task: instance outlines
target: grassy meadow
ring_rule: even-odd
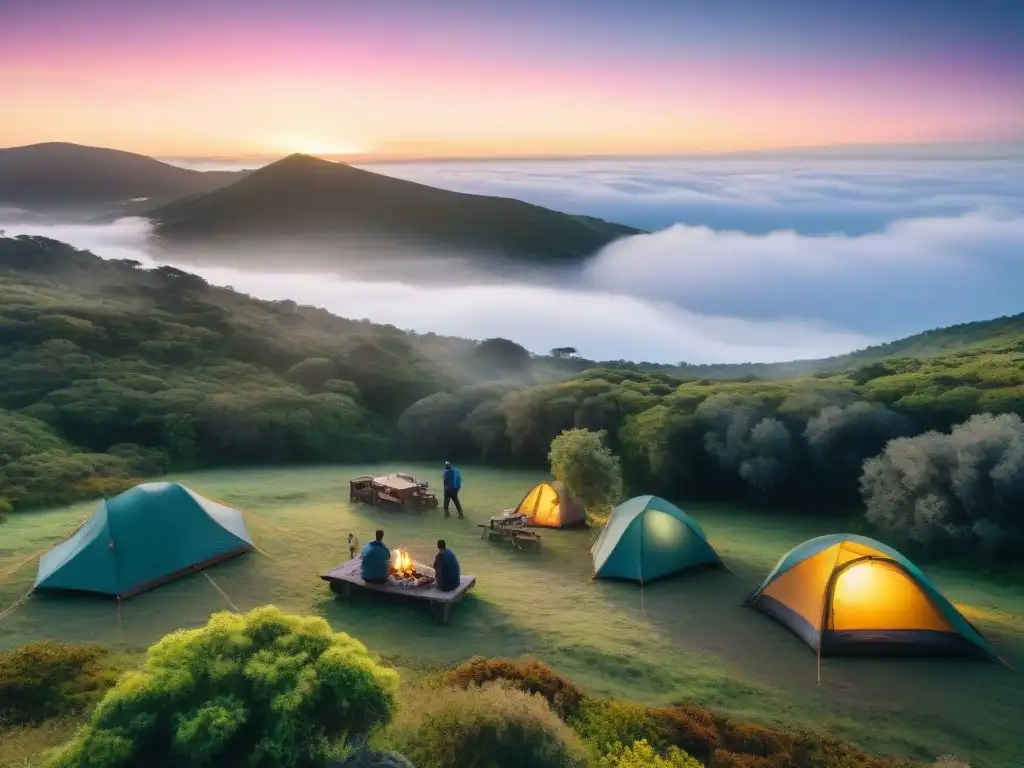
[[[36,595],[0,621],[0,650],[45,638],[69,642],[99,642],[132,654],[177,628],[201,626],[213,611],[272,603],[288,612],[319,614],[412,675],[474,656],[537,656],[592,693],[632,698],[648,704],[691,701],[766,723],[797,723],[821,727],[872,749],[926,759],[950,752],[970,761],[974,768],[1003,768],[1018,761],[1024,745],[1018,722],[1024,707],[1024,678],[1001,665],[972,661],[932,659],[823,659],[821,685],[816,684],[814,653],[786,630],[740,603],[785,551],[807,538],[837,530],[834,521],[751,513],[720,506],[689,506],[732,569],[674,578],[639,589],[635,584],[591,581],[590,531],[546,531],[540,552],[525,552],[481,539],[477,523],[514,504],[542,474],[464,466],[466,520],[444,518],[439,508],[416,515],[348,502],[348,478],[402,469],[439,483],[440,467],[350,466],[206,472],[171,476],[201,493],[250,512],[249,528],[261,550],[209,570],[124,601],[119,615],[112,600]],[[450,626],[437,626],[424,606],[358,596],[350,602],[336,600],[318,574],[348,558],[346,538],[350,531],[364,544],[382,526],[389,545],[405,545],[416,560],[431,562],[437,537],[446,538],[478,585],[452,613]],[[1024,669],[1024,597],[1018,587],[988,582],[961,571],[925,569],[1012,665]],[[89,504],[12,516],[0,528],[0,576],[73,529],[92,510]],[[31,589],[36,569],[33,563],[0,581],[0,612]],[[0,757],[0,764],[15,765],[12,754]]]

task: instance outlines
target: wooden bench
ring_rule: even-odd
[[[321,575],[321,579],[329,583],[332,591],[345,597],[351,597],[353,586],[367,591],[389,594],[427,602],[433,614],[443,623],[447,623],[451,606],[461,600],[467,591],[475,585],[475,577],[463,575],[457,588],[450,591],[441,590],[435,585],[423,587],[402,587],[391,584],[375,584],[364,582],[360,575],[361,559],[356,557]]]

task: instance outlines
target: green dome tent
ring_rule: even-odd
[[[627,500],[613,510],[607,523],[592,548],[595,578],[616,578],[647,582],[701,565],[721,564],[721,560],[697,522],[676,506],[658,496],[644,495]]]
[[[56,546],[41,557],[34,588],[42,590],[66,590],[91,592],[125,598],[253,549],[253,544],[240,511],[211,501],[177,483],[155,482],[139,485],[113,498],[101,501],[92,515],[71,537]]]

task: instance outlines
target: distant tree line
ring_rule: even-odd
[[[990,560],[1004,558],[1023,542],[1024,466],[1020,415],[1024,414],[1024,326],[1016,336],[1004,320],[994,342],[972,329],[973,343],[943,353],[859,362],[843,370],[781,381],[693,379],[624,363],[595,368],[567,346],[539,358],[505,338],[473,342],[339,318],[316,308],[253,299],[169,267],[146,271],[133,261],[104,261],[51,239],[0,237],[0,511],[109,494],[141,477],[181,468],[288,462],[367,462],[386,458],[447,459],[546,468],[554,437],[574,428],[604,433],[605,446],[619,459],[625,492],[654,492],[680,500],[730,500],[772,508],[804,508],[823,515],[845,515],[865,503],[867,524],[940,553],[963,549]]]

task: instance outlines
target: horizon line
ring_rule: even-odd
[[[724,150],[692,150],[676,152],[540,153],[520,154],[509,153],[436,155],[427,153],[397,153],[377,152],[355,153],[268,152],[194,154],[150,154],[67,141],[53,141],[1,147],[2,151],[52,144],[62,144],[126,152],[149,157],[165,162],[221,162],[240,163],[258,161],[267,164],[294,154],[300,154],[352,164],[425,163],[445,163],[503,161],[539,162],[544,161],[719,159],[765,157],[777,157],[789,155],[823,155],[853,157],[868,154],[903,155],[905,159],[954,159],[958,158],[989,159],[1024,158],[1024,136],[1016,138],[946,141],[849,143]]]
[[[244,162],[248,160],[273,161],[297,154],[354,164],[423,163],[448,163],[502,161],[537,162],[546,161],[636,160],[721,159],[758,156],[773,157],[796,154],[895,153],[902,151],[919,155],[915,159],[972,158],[1005,159],[1011,157],[1024,157],[1024,137],[1011,139],[993,139],[927,142],[887,142],[789,146],[773,148],[722,150],[694,150],[678,152],[593,153],[471,154],[452,155],[365,153],[315,153],[303,152],[281,153],[250,153],[235,155],[152,155],[156,160],[171,161]],[[959,154],[969,149],[982,150],[974,154]]]

